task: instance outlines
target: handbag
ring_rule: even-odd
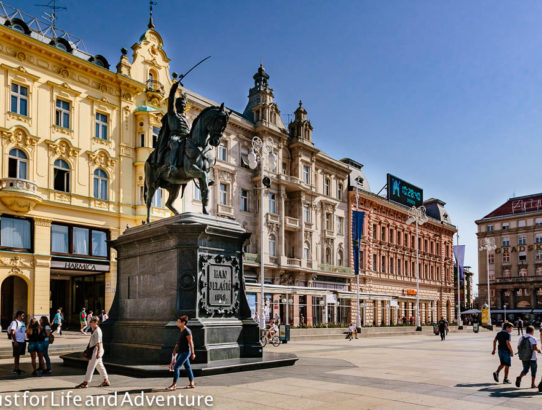
[[[90,347],[90,341],[86,348],[83,352],[82,355],[85,359],[90,360],[92,359],[94,348],[96,346]]]

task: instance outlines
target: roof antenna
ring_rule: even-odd
[[[153,11],[153,5],[157,5],[158,3],[157,1],[149,0],[149,6],[150,16],[148,26],[149,29],[154,29],[155,27],[153,21],[153,15],[152,17]]]
[[[54,36],[55,36],[54,31],[56,27],[56,14],[57,10],[67,10],[67,7],[61,6],[57,6],[57,0],[51,0],[46,4],[35,4],[35,6],[44,7],[50,9],[51,11],[50,13],[44,12],[45,17],[51,24],[53,31]]]

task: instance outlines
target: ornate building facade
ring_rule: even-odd
[[[522,310],[526,313],[532,313],[532,309],[540,308],[542,304],[542,194],[531,195],[511,198],[481,219],[476,221],[478,228],[477,234],[480,246],[487,237],[495,244],[496,249],[488,254],[484,250],[479,252],[478,258],[479,286],[478,292],[483,302],[487,302],[487,279],[489,275],[491,307],[498,310],[504,310],[505,303],[508,311]]]

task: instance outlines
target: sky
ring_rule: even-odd
[[[542,147],[542,1],[388,0],[384,1],[342,0],[229,0],[159,0],[154,9],[154,22],[165,43],[164,48],[171,60],[171,70],[181,73],[205,56],[213,56],[185,79],[184,86],[242,113],[258,65],[262,62],[270,76],[270,83],[285,123],[301,98],[314,128],[313,139],[316,147],[336,158],[350,157],[365,165],[363,169],[374,193],[385,185],[388,172],[422,188],[425,198],[435,197],[444,201],[452,222],[459,228],[460,242],[466,244],[466,264],[478,270],[475,220],[480,219],[511,197],[542,192],[538,169]],[[146,29],[148,18],[148,0],[57,0],[57,4],[69,8],[57,12],[57,26],[84,39],[88,52],[105,55],[114,70],[122,47],[129,49]],[[38,17],[45,9],[34,5],[48,0],[5,0],[10,4]]]

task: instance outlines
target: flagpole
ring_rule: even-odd
[[[460,269],[458,255],[460,251],[459,250],[459,233],[458,231],[456,232],[457,244],[456,260],[457,270],[457,288],[458,290],[457,305],[458,329],[461,330],[463,329],[461,317],[460,300],[460,284],[461,280],[460,275]]]

